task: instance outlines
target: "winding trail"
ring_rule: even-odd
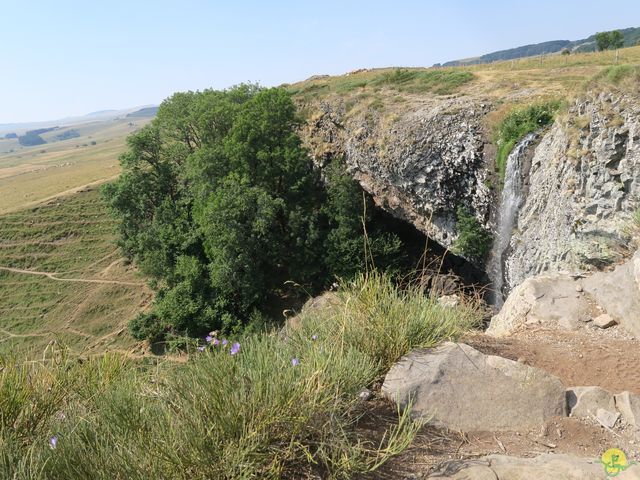
[[[33,275],[45,276],[52,280],[58,281],[83,283],[106,284],[110,284],[126,286],[145,286],[145,283],[127,282],[115,280],[93,279],[67,278],[58,278],[56,273],[45,272],[21,269],[9,267],[0,267],[0,271],[7,271],[13,273]]]

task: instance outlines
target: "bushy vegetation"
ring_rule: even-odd
[[[390,72],[386,72],[373,79],[371,85],[387,86],[401,91],[405,91],[413,93],[430,92],[443,95],[452,93],[461,86],[471,81],[474,77],[473,73],[467,71],[456,69],[420,70],[396,69]]]
[[[615,31],[599,32],[595,34],[595,39],[597,47],[599,51],[622,48],[624,45],[624,37],[621,31],[617,30],[613,30]]]
[[[356,473],[371,471],[408,446],[420,425],[402,412],[397,425],[375,440],[360,436],[357,425],[365,406],[356,399],[359,389],[371,385],[392,362],[414,347],[429,347],[444,339],[452,339],[480,321],[475,306],[464,304],[455,308],[442,307],[415,288],[400,290],[386,276],[373,273],[345,285],[328,307],[303,314],[298,327],[289,327],[286,331],[231,339],[208,338],[186,364],[167,362],[144,366],[111,354],[79,361],[58,355],[51,362],[19,364],[3,359],[0,371],[0,477],[16,480],[153,479],[254,479],[301,478],[310,471],[324,478],[352,478]]]
[[[622,84],[629,84],[637,87],[638,83],[640,80],[640,66],[636,65],[624,64],[622,65],[611,66],[604,69],[594,77],[593,81],[598,82],[603,82],[619,86]]]
[[[380,72],[376,71],[364,71],[344,76],[315,80],[297,87],[290,87],[289,91],[295,96],[306,101],[334,92],[342,95],[357,91],[366,94],[377,91],[383,88],[391,89],[399,92],[416,93],[424,93],[429,92],[441,95],[453,94],[462,86],[475,79],[475,75],[469,71],[458,69],[414,69],[396,68]]]
[[[372,202],[346,173],[338,160],[328,170],[326,187],[297,136],[298,121],[291,97],[283,88],[262,89],[249,84],[223,91],[177,93],[162,104],[154,121],[129,139],[129,150],[122,158],[123,175],[105,189],[105,196],[120,222],[123,250],[153,280],[157,293],[153,312],[143,314],[130,325],[136,338],[158,338],[167,333],[195,336],[216,329],[234,331],[250,324],[258,328],[268,319],[268,310],[283,311],[279,302],[284,295],[284,283],[290,280],[305,286],[308,292],[320,291],[339,276],[350,277],[362,269],[364,257],[382,268],[394,266],[402,257],[402,245],[396,235],[379,230],[373,223]],[[369,249],[365,252],[365,226]]]
[[[534,132],[545,126],[550,125],[554,120],[554,116],[562,104],[556,100],[531,104],[527,106],[515,109],[508,114],[497,127],[494,136],[498,149],[496,157],[496,163],[501,180],[504,180],[507,159],[514,147],[526,134]]]
[[[485,257],[492,245],[492,236],[468,210],[461,205],[456,210],[457,220],[456,228],[458,232],[458,237],[454,243],[453,252],[473,260],[481,261]]]

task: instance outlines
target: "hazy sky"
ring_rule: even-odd
[[[0,0],[0,66],[0,123],[51,119],[101,110],[157,103],[175,91],[226,87],[244,81],[256,81],[268,86],[303,79],[314,74],[337,74],[363,67],[398,66],[421,66],[546,40],[583,38],[595,32],[640,25],[640,1],[539,0],[533,1],[447,0],[443,1],[375,0],[253,1],[157,0]]]

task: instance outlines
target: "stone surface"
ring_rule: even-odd
[[[543,454],[533,458],[520,458],[503,455],[492,455],[476,460],[465,460],[448,462],[437,472],[430,475],[426,478],[435,479],[466,480],[603,480],[609,479],[598,459],[582,458],[564,454]],[[640,465],[632,465],[624,471],[617,475],[615,479],[630,480],[640,479]]]
[[[637,280],[640,276],[640,250],[631,259],[616,267],[613,271],[596,273],[583,280],[584,288],[611,317],[633,334],[640,335],[640,284]]]
[[[640,428],[640,396],[627,392],[622,392],[622,393],[615,395],[615,402],[616,408],[620,413],[623,419],[629,424]]]
[[[448,342],[436,348],[411,352],[400,359],[387,374],[382,389],[383,396],[398,401],[403,408],[411,403],[412,415],[431,418],[432,423],[457,430],[470,431],[486,430],[495,431],[537,427],[548,418],[558,415],[566,416],[566,398],[565,389],[559,379],[539,369],[499,357],[485,355],[467,345]]]
[[[575,297],[575,281],[567,274],[551,274],[549,275],[540,275],[526,280],[512,291],[498,315],[492,318],[487,334],[498,337],[509,335],[525,324],[542,324],[550,322],[557,322],[563,319],[567,327],[577,327],[577,321],[588,319],[590,306],[586,296]]]
[[[597,408],[595,416],[598,422],[602,425],[608,428],[613,428],[617,422],[620,416],[620,412],[610,411],[603,408]]]
[[[455,210],[460,205],[466,206],[484,226],[489,224],[492,193],[489,187],[489,168],[493,160],[494,150],[487,147],[489,140],[484,123],[493,106],[486,101],[471,97],[445,97],[423,96],[419,102],[409,102],[396,109],[389,104],[383,113],[368,108],[348,110],[343,98],[324,99],[312,106],[313,113],[300,133],[316,164],[322,167],[333,157],[344,157],[349,172],[374,198],[375,202],[398,218],[408,221],[443,246],[451,247],[457,236]]]
[[[616,406],[613,395],[606,390],[596,386],[584,386],[582,387],[573,387],[567,390],[567,401],[570,415],[579,418],[590,418],[596,415],[599,408],[613,412],[616,410]]]
[[[567,114],[568,121],[557,121],[545,134],[535,150],[528,175],[529,190],[519,212],[516,229],[510,243],[511,249],[506,264],[505,280],[512,288],[534,274],[567,270],[597,270],[617,264],[632,254],[635,247],[629,228],[633,223],[633,215],[640,205],[640,103],[629,95],[607,92],[591,92],[576,100],[569,108]]]
[[[613,319],[610,315],[606,314],[602,314],[593,319],[593,324],[598,327],[604,329],[611,327],[617,324],[616,320]]]

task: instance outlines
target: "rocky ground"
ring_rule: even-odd
[[[619,469],[616,479],[640,478],[640,449],[640,340],[636,337],[638,309],[632,306],[640,297],[640,269],[637,256],[610,272],[587,275],[549,274],[531,278],[514,290],[486,332],[471,333],[456,343],[445,344],[435,349],[414,352],[402,358],[386,376],[382,391],[387,400],[379,399],[374,418],[392,423],[395,413],[388,399],[395,399],[404,407],[411,397],[412,414],[431,419],[409,450],[391,462],[372,478],[416,479],[423,478],[473,479],[606,479],[616,472],[615,468],[607,474],[601,461],[603,453],[612,448],[621,449],[628,457],[625,469]],[[618,309],[620,302],[626,302],[628,310]]]

